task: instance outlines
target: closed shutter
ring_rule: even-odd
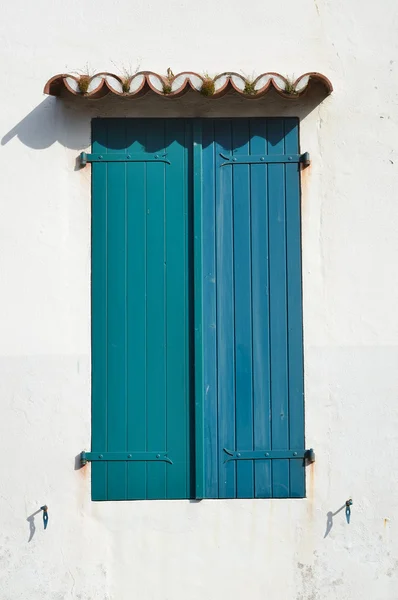
[[[298,120],[293,118],[279,119],[254,118],[250,119],[93,119],[92,190],[92,449],[92,499],[97,500],[200,498],[303,497],[305,493],[301,262]]]
[[[188,161],[192,144],[191,123],[184,120],[93,119],[92,135],[92,246],[92,499],[97,500],[184,498],[192,497],[191,438],[191,330],[190,272],[191,166]]]
[[[299,168],[297,157],[299,151],[298,122],[295,118],[277,119],[254,118],[250,119],[204,120],[202,127],[203,204],[202,208],[203,330],[203,457],[204,465],[203,496],[211,498],[239,498],[304,497],[304,458],[295,458],[304,447],[302,315]]]

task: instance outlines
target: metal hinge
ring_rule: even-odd
[[[305,167],[310,165],[310,157],[308,152],[298,155],[300,154],[285,154],[271,155],[267,154],[261,155],[227,155],[220,153],[220,156],[227,162],[223,162],[220,166],[244,164],[250,164],[295,163],[300,163]]]
[[[161,162],[171,164],[169,160],[166,158],[166,154],[136,153],[106,153],[102,154],[98,153],[92,153],[90,154],[83,152],[80,155],[80,164],[84,167],[89,162],[139,162]]]
[[[172,460],[166,455],[168,454],[164,452],[89,452],[83,451],[80,456],[82,466],[92,461],[143,461],[166,462],[170,464],[173,464]]]
[[[305,450],[301,449],[297,450],[267,450],[245,451],[234,451],[224,448],[223,451],[228,455],[224,462],[228,462],[234,460],[258,460],[281,459],[304,459],[311,463],[315,462],[315,453],[313,449]]]

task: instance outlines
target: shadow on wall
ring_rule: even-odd
[[[75,471],[80,470],[83,468],[82,459],[82,453],[80,453],[76,455],[74,461],[74,469]]]
[[[327,514],[327,520],[326,529],[324,537],[324,539],[328,536],[333,526],[333,517],[346,508],[346,504],[343,504],[338,510],[334,512],[330,511]]]
[[[87,124],[95,117],[184,117],[188,118],[193,117],[249,117],[296,116],[302,121],[325,99],[324,88],[314,86],[307,94],[297,99],[285,100],[273,91],[260,98],[243,98],[232,91],[220,99],[206,98],[191,90],[184,97],[169,99],[149,92],[146,96],[135,99],[129,99],[111,96],[96,100],[67,96],[57,98],[49,96],[2,137],[1,142],[2,147],[16,137],[26,146],[38,150],[48,148],[56,142],[70,149],[81,150],[90,146],[90,129]]]
[[[28,542],[30,542],[33,538],[36,531],[35,518],[35,516],[42,512],[42,510],[40,509],[38,510],[27,517],[27,520],[29,524],[29,532],[30,530]]]

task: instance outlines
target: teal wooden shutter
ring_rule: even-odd
[[[305,493],[304,480],[304,425],[300,211],[298,120],[294,119],[261,119],[207,120],[203,122],[202,148],[203,180],[202,232],[203,288],[203,427],[204,497],[234,498],[303,497]]]
[[[304,425],[298,120],[294,119],[261,119],[203,120],[163,119],[97,119],[93,121],[92,188],[92,452],[92,496],[94,500],[155,499],[196,497],[223,498],[304,497]],[[191,270],[195,253],[195,279]]]
[[[95,159],[92,165],[92,459],[92,500],[189,498],[193,483],[191,464],[191,330],[190,272],[191,166],[189,160],[192,143],[191,124],[186,120],[114,119],[93,119],[92,149]]]

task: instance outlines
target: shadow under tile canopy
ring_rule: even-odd
[[[67,148],[79,150],[90,147],[91,139],[91,119],[98,117],[121,117],[138,118],[175,117],[196,118],[201,117],[224,118],[266,116],[270,117],[291,116],[298,117],[301,122],[326,99],[332,90],[332,85],[324,76],[317,74],[307,74],[295,81],[304,80],[308,84],[297,94],[287,94],[277,87],[274,79],[268,81],[267,93],[263,92],[250,95],[239,90],[230,78],[222,92],[218,92],[212,96],[205,96],[193,87],[192,83],[185,83],[184,92],[165,94],[154,91],[147,82],[151,73],[145,72],[146,78],[140,92],[136,94],[115,92],[111,91],[109,78],[118,76],[101,74],[101,83],[96,85],[96,91],[89,82],[86,94],[75,91],[70,91],[65,82],[68,75],[58,75],[49,80],[44,91],[48,96],[30,112],[24,115],[6,132],[2,132],[0,143],[3,147],[15,137],[25,145],[34,149],[43,149],[49,147],[56,142]],[[178,82],[186,73],[173,78]],[[137,98],[134,102],[127,101],[130,97]],[[79,78],[73,75],[73,79],[76,83]],[[168,102],[168,98],[174,98],[173,102]],[[217,102],[213,102],[213,98],[219,98]],[[122,80],[119,76],[119,86]],[[256,102],[246,101],[256,99]]]

